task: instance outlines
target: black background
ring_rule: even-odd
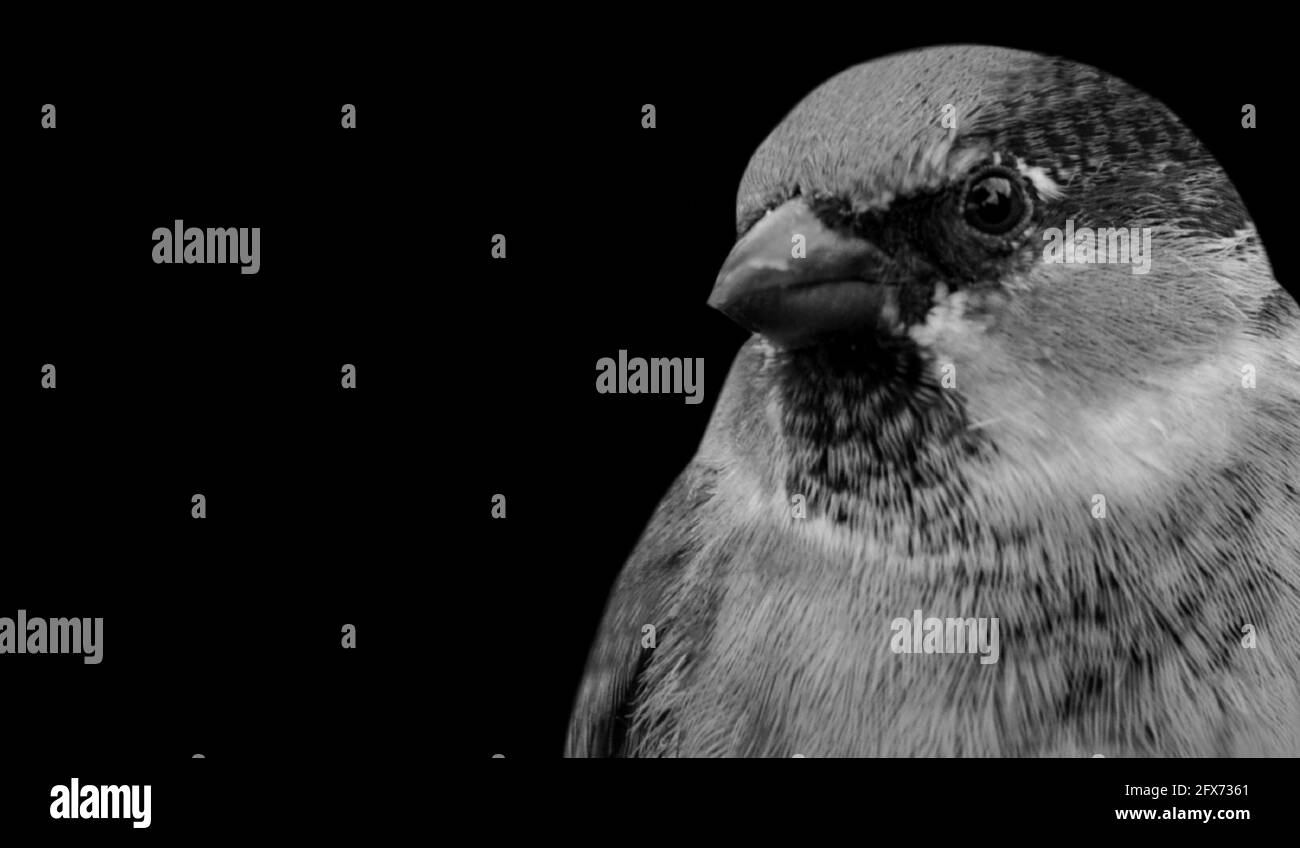
[[[0,568],[0,617],[103,617],[102,662],[87,666],[79,656],[0,655],[0,711],[5,727],[0,823],[86,838],[172,839],[268,826],[292,829],[373,821],[380,778],[413,747],[430,640],[418,591],[430,564],[421,418],[435,382],[425,369],[425,208],[413,194],[422,128],[402,80],[357,76],[351,80],[214,72],[209,77],[161,78],[112,67],[101,75],[49,72],[18,83],[20,98],[7,106],[6,283],[0,299],[0,390],[4,398],[4,561]],[[155,265],[151,232],[178,219],[193,227],[261,227],[260,273],[241,276],[238,265]],[[52,821],[49,788],[74,777],[89,783],[150,783],[154,821],[146,831],[124,822]],[[57,389],[40,388],[42,364],[57,365]],[[341,128],[342,104],[357,105],[358,129]],[[57,129],[39,127],[43,103],[57,106]],[[357,627],[357,649],[341,648],[343,624]],[[357,367],[357,389],[340,386],[345,362]],[[195,492],[207,496],[207,518],[190,516]]]
[[[1289,74],[1281,28],[1253,18],[1244,32],[1121,11],[1093,17],[1078,9],[998,10],[957,22],[935,13],[806,7],[706,22],[674,11],[616,19],[577,13],[442,14],[414,40],[249,69],[233,44],[212,58],[125,71],[119,63],[34,63],[9,77],[6,265],[0,315],[6,453],[1,614],[105,617],[104,663],[88,667],[74,657],[5,657],[0,696],[8,765],[0,821],[145,838],[196,832],[439,822],[444,780],[479,801],[488,831],[507,821],[571,827],[609,791],[644,818],[643,800],[679,814],[673,800],[621,781],[577,782],[538,793],[539,772],[456,774],[447,766],[465,759],[543,760],[560,756],[570,707],[608,590],[659,498],[695,451],[743,331],[704,305],[717,270],[734,241],[735,188],[754,148],[801,97],[839,70],[892,52],[943,43],[987,43],[1057,54],[1098,66],[1159,97],[1184,119],[1227,168],[1261,229],[1278,277],[1294,291],[1294,261],[1284,254],[1294,127],[1283,91]],[[1071,798],[1070,827],[1106,819],[1127,781],[1253,782],[1251,808],[1263,809],[1285,772],[1235,765],[966,763],[942,775],[929,764],[860,764],[839,791],[919,817],[940,803],[969,804],[964,821],[1059,820]],[[262,271],[242,277],[235,266],[154,266],[149,234],[179,217],[189,226],[262,226]],[[691,406],[675,395],[597,395],[594,363],[623,349],[634,355],[704,357],[705,402]],[[87,782],[153,782],[154,826],[49,821],[48,788],[73,776]],[[358,130],[339,129],[340,104],[358,104]],[[39,390],[42,363],[58,364],[58,390]],[[358,365],[359,389],[339,389],[341,363]],[[358,625],[358,650],[339,649],[341,623]],[[772,814],[799,822],[804,802],[787,798]],[[43,102],[58,104],[58,130],[39,129]],[[190,494],[208,495],[208,519],[190,519]],[[508,519],[489,517],[493,493],[509,497]],[[1259,107],[1259,129],[1240,128],[1245,102]],[[508,259],[490,258],[492,234],[508,236]],[[642,104],[656,105],[658,128],[641,128]]]

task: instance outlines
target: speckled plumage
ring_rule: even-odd
[[[572,756],[1300,756],[1300,307],[1278,286],[1243,204],[1220,167],[1175,116],[1153,99],[1091,67],[998,48],[956,47],[925,49],[853,67],[812,92],[760,146],[741,182],[736,216],[742,234],[774,206],[801,197],[827,226],[887,246],[886,278],[902,283],[899,324],[813,348],[782,350],[756,335],[739,353],[697,455],[661,503],[615,587],[575,705],[566,752]],[[1034,175],[1035,217],[1024,233],[997,245],[976,238],[951,222],[954,193],[974,163],[993,155]],[[968,654],[892,654],[889,623],[920,608],[928,615],[1001,619],[1001,660],[984,666]],[[1151,273],[1135,276],[1126,265],[1046,264],[1040,233],[1070,218],[1079,226],[1151,227]],[[955,105],[958,129],[941,127],[940,108]],[[955,366],[956,388],[940,386],[939,366]],[[640,647],[645,624],[657,627],[657,647]],[[807,497],[807,517],[792,517],[792,495]],[[1106,519],[1089,511],[1095,493],[1107,497]],[[1242,647],[1244,624],[1258,632],[1259,647]],[[1256,386],[1242,386],[1242,366],[1255,368]]]

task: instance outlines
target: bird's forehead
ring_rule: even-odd
[[[827,81],[801,101],[757,148],[742,179],[737,200],[738,224],[792,194],[844,193],[865,204],[887,204],[892,197],[943,184],[975,163],[980,149],[1010,145],[1034,165],[1089,166],[1157,140],[1174,149],[1185,131],[1161,105],[1115,78],[1088,66],[1027,52],[983,46],[931,47],[854,66]],[[1129,123],[1134,129],[1107,129]],[[1139,125],[1151,138],[1138,136]]]
[[[796,186],[804,193],[851,189],[862,198],[898,193],[944,179],[963,124],[971,122],[985,104],[1001,96],[1011,76],[1040,58],[1032,54],[995,48],[955,47],[928,49],[887,57],[851,68],[828,80],[803,99],[757,149],[744,175],[738,198],[738,211],[742,217],[756,204],[763,204]]]

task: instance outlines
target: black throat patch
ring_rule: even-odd
[[[939,387],[922,352],[908,339],[871,339],[843,342],[780,354],[777,379],[781,402],[783,434],[788,444],[789,463],[785,481],[788,494],[806,496],[810,516],[825,516],[834,521],[852,523],[866,513],[881,517],[891,515],[916,523],[955,518],[966,498],[963,471],[970,460],[995,450],[978,429],[972,430],[958,392]]]

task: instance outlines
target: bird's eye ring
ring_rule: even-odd
[[[995,236],[1003,236],[1023,226],[1031,211],[1031,203],[1020,175],[1006,168],[992,167],[980,171],[968,180],[961,202],[963,217],[967,224],[982,233]]]

